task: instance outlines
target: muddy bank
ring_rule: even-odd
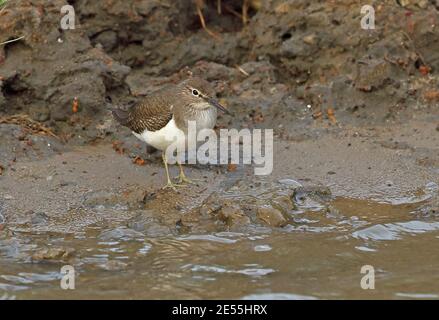
[[[81,0],[69,1],[76,8],[77,29],[65,31],[59,28],[60,8],[66,1],[21,0],[12,2],[0,13],[0,43],[24,35],[24,39],[0,47],[0,257],[0,290],[6,298],[59,297],[59,267],[69,262],[79,270],[78,290],[62,297],[81,298],[252,298],[259,297],[296,299],[372,297],[358,286],[358,269],[365,264],[376,265],[382,289],[374,293],[373,298],[438,298],[434,273],[439,264],[432,243],[438,239],[439,125],[437,6],[434,1],[375,1],[377,30],[364,31],[360,27],[360,9],[356,1],[313,3],[302,1],[251,1],[246,24],[239,15],[242,9],[239,1],[224,1],[221,15],[212,0],[203,9],[208,27],[222,38],[216,39],[202,29],[192,1],[107,1],[104,5]],[[160,154],[149,149],[112,120],[107,108],[130,105],[163,85],[177,82],[190,74],[201,75],[214,85],[220,101],[234,112],[234,117],[220,115],[217,128],[274,128],[274,170],[270,176],[256,177],[251,166],[188,166],[187,173],[199,183],[174,191],[160,189],[165,181]]]
[[[92,3],[80,0],[70,2],[76,10],[76,30],[59,29],[60,9],[67,1],[20,0],[9,3],[2,13],[0,42],[24,36],[23,40],[0,46],[0,111],[2,115],[24,113],[54,129],[63,140],[77,145],[111,137],[116,130],[109,122],[108,107],[127,105],[169,82],[175,82],[187,76],[188,71],[202,75],[215,82],[218,93],[236,113],[235,119],[223,119],[221,125],[274,127],[295,139],[315,136],[307,130],[313,118],[328,117],[335,111],[338,120],[355,124],[405,120],[412,117],[413,112],[429,112],[436,109],[439,100],[437,91],[438,47],[437,31],[438,9],[432,1],[407,1],[401,5],[394,1],[375,2],[377,29],[367,31],[360,28],[360,8],[355,0],[338,4],[301,1],[276,1],[252,2],[246,25],[236,14],[242,10],[239,2],[223,1],[223,9],[219,15],[214,1],[207,1],[203,11],[209,28],[220,35],[220,39],[210,36],[201,28],[194,4],[190,1],[157,1]],[[296,124],[303,116],[310,120],[303,128]],[[304,112],[305,106],[310,106],[310,112]]]
[[[344,129],[339,132],[327,133],[319,139],[296,142],[276,139],[274,173],[266,177],[255,177],[252,167],[239,166],[231,171],[226,167],[188,166],[189,177],[201,179],[197,186],[189,186],[177,191],[161,190],[165,178],[159,155],[150,154],[145,165],[139,165],[112,144],[77,147],[41,160],[18,160],[0,176],[0,255],[0,288],[10,298],[119,298],[129,293],[131,298],[253,298],[261,296],[271,299],[370,298],[371,294],[359,288],[359,267],[368,263],[378,267],[380,289],[373,294],[373,298],[436,298],[438,293],[430,275],[438,264],[432,243],[438,235],[439,191],[437,132],[434,124],[424,119],[409,122],[402,126]],[[60,267],[66,263],[74,265],[78,273],[77,290],[59,293]]]
[[[199,180],[196,185],[189,185],[177,191],[160,190],[166,180],[159,153],[153,153],[141,163],[127,153],[119,152],[122,147],[110,144],[75,148],[37,161],[16,161],[2,174],[0,189],[2,197],[3,215],[9,226],[24,231],[78,232],[87,226],[102,223],[124,224],[150,236],[163,236],[193,233],[201,233],[250,230],[256,227],[278,228],[295,222],[293,212],[299,208],[301,203],[317,203],[324,208],[331,201],[339,197],[345,197],[377,201],[396,205],[410,201],[419,202],[431,192],[432,200],[439,180],[437,140],[439,136],[434,124],[420,120],[396,127],[378,127],[367,129],[344,129],[313,141],[291,142],[283,140],[275,141],[274,171],[270,176],[255,176],[253,166],[238,166],[232,170],[227,166],[188,166],[188,175]],[[45,217],[42,224],[32,225],[33,218],[40,215]],[[437,212],[437,202],[432,201],[430,208],[431,213]]]
[[[431,114],[431,121],[436,121],[439,98],[437,90],[437,40],[435,36],[437,9],[434,3],[422,1],[404,2],[403,6],[391,1],[376,3],[377,29],[367,31],[360,28],[360,14],[355,1],[338,4],[309,4],[305,1],[284,1],[252,2],[246,24],[235,14],[242,11],[239,2],[223,1],[224,10],[219,14],[215,5],[209,0],[203,10],[209,28],[220,35],[220,39],[210,36],[201,26],[192,1],[173,2],[159,1],[92,3],[80,0],[72,2],[76,13],[76,30],[64,30],[59,27],[60,9],[66,1],[20,0],[8,3],[2,12],[0,23],[0,42],[24,36],[22,40],[0,46],[0,165],[5,169],[17,158],[43,158],[67,150],[73,146],[123,141],[130,156],[148,157],[136,143],[126,140],[130,133],[115,124],[107,109],[117,106],[127,106],[166,84],[176,82],[191,74],[200,75],[213,83],[222,103],[235,112],[235,117],[221,116],[217,127],[251,127],[273,128],[280,138],[291,141],[320,138],[327,131],[336,132],[343,126],[372,126],[385,123],[399,124],[424,114]],[[32,138],[36,130],[29,130],[29,121],[33,121],[53,133]],[[16,114],[24,114],[29,120],[19,122],[13,120]]]

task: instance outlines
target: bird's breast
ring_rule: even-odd
[[[208,107],[203,109],[197,108],[190,109],[185,113],[183,117],[177,117],[176,125],[184,131],[187,132],[189,122],[195,122],[197,131],[204,129],[211,129],[215,127],[217,116],[217,110],[213,107],[209,105]]]
[[[198,116],[196,120],[197,130],[206,129],[211,129],[215,126],[217,117],[217,113],[216,109],[212,108],[209,108],[209,109],[201,111]]]

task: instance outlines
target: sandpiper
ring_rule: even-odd
[[[169,86],[157,91],[146,97],[139,103],[135,105],[127,111],[120,109],[113,109],[112,112],[114,117],[120,124],[129,128],[137,138],[162,151],[162,155],[167,177],[167,183],[164,188],[174,188],[179,185],[173,183],[170,178],[167,159],[165,150],[177,139],[181,142],[185,143],[187,138],[188,121],[195,121],[197,130],[206,129],[212,129],[215,125],[217,117],[217,109],[229,113],[215,98],[215,93],[211,85],[206,81],[198,77],[192,77],[175,85]],[[180,168],[179,183],[191,183],[184,173],[181,162],[177,162]]]

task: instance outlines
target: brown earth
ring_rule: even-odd
[[[17,261],[64,260],[80,256],[81,248],[47,249],[43,243],[34,248],[28,245],[42,234],[60,234],[64,237],[78,237],[91,228],[103,230],[99,237],[105,239],[128,239],[239,232],[251,234],[319,228],[325,230],[343,222],[346,214],[384,222],[380,213],[410,212],[411,217],[436,221],[439,210],[437,187],[439,180],[439,49],[438,24],[439,4],[435,1],[371,1],[376,11],[376,30],[361,30],[359,1],[329,1],[319,2],[278,0],[252,1],[247,25],[236,15],[242,10],[240,2],[223,0],[223,13],[218,15],[215,1],[209,1],[203,10],[209,28],[221,36],[219,40],[209,35],[201,28],[193,1],[69,1],[75,7],[77,28],[71,31],[59,29],[60,9],[67,1],[19,0],[10,2],[0,14],[0,43],[25,35],[23,40],[0,46],[0,231],[0,251]],[[165,178],[159,154],[149,151],[125,129],[116,124],[108,111],[109,107],[129,105],[164,85],[187,77],[189,73],[202,76],[213,83],[221,100],[235,115],[220,115],[218,128],[273,128],[275,133],[274,171],[267,177],[255,177],[252,166],[187,166],[189,175],[202,181],[175,191],[161,189]],[[109,261],[104,270],[127,266]],[[350,202],[352,198],[360,201],[359,209]],[[297,217],[304,211],[307,219]]]

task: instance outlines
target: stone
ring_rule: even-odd
[[[250,224],[250,220],[248,216],[246,216],[244,212],[238,207],[232,206],[225,206],[219,211],[218,216],[218,218],[222,221],[228,226],[230,227]]]
[[[284,212],[286,212],[294,209],[294,205],[292,200],[290,196],[286,195],[280,195],[271,200],[271,202],[272,206]]]
[[[257,209],[257,218],[267,225],[269,226],[276,227],[281,227],[286,225],[287,221],[283,215],[280,211],[272,207],[261,207]]]
[[[31,217],[31,224],[33,225],[37,225],[46,224],[49,218],[44,212],[35,212],[37,213],[33,213]]]
[[[40,249],[33,253],[31,257],[33,261],[55,260],[63,260],[67,259],[71,257],[75,251],[73,248],[65,248],[59,247],[61,248],[44,248]]]
[[[390,77],[390,68],[389,63],[382,59],[367,59],[358,65],[357,73],[357,77],[355,81],[355,87],[359,90],[369,92],[382,86]]]
[[[116,47],[118,40],[116,32],[115,32],[111,30],[107,30],[100,33],[95,37],[94,42],[101,44],[104,49],[106,52],[110,51]]]
[[[38,106],[38,105],[30,108],[29,113],[30,117],[34,120],[40,122],[42,122],[46,121],[50,119],[50,109],[46,106]]]

